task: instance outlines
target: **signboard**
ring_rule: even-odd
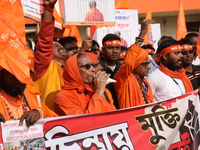
[[[75,25],[86,26],[113,25],[115,24],[114,13],[114,0],[63,0],[64,20],[65,25]]]
[[[29,18],[38,22],[40,22],[41,16],[41,11],[40,0],[21,0],[23,8],[24,14],[25,17]],[[60,6],[62,6],[61,1],[62,0],[58,0],[55,6],[55,8],[58,14],[61,15],[60,10]],[[55,21],[55,27],[56,27],[60,29],[62,29],[62,24],[58,23],[60,22]]]

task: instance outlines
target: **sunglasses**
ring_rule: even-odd
[[[192,49],[193,50],[184,51],[186,50],[181,51],[182,55],[187,55],[189,53],[190,54],[194,54],[195,51]]]
[[[74,50],[78,50],[78,47],[72,47],[70,48],[65,48],[65,50],[69,51]]]
[[[79,67],[83,67],[88,70],[93,66],[95,69],[100,63],[101,62],[98,63],[94,64],[96,63],[87,64],[79,66]]]
[[[146,67],[151,64],[149,63],[151,62],[144,62],[146,63],[141,63],[142,66]]]

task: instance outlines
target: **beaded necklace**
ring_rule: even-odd
[[[145,83],[139,76],[135,75],[136,78],[138,82],[142,95],[144,102],[144,104],[148,104],[148,99],[146,94],[148,90],[148,87]]]
[[[13,112],[12,112],[10,107],[9,109],[9,103],[8,102],[2,94],[0,90],[0,96],[4,103],[6,107],[7,112],[9,117],[9,120],[19,120],[19,118],[14,118]],[[26,99],[24,95],[22,95],[22,100],[20,106],[19,104],[19,108],[23,110],[23,114],[24,113],[30,110],[27,104],[27,103]]]

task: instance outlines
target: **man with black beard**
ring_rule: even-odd
[[[186,76],[185,71],[182,67],[182,62],[183,56],[181,52],[182,52],[182,48],[178,43],[178,41],[174,40],[167,40],[162,42],[157,51],[160,53],[160,64],[158,68],[147,76],[147,79],[150,85],[151,86],[155,101],[161,101],[174,98],[185,94],[186,93],[193,91],[193,88],[191,83],[188,77]]]
[[[26,84],[23,83],[19,81],[16,77],[6,70],[4,69],[3,68],[0,72],[0,101],[1,99],[0,108],[0,122],[3,122],[11,120],[16,120],[20,119],[20,124],[22,124],[23,120],[26,120],[27,127],[33,124],[35,122],[43,116],[40,115],[44,112],[37,106],[36,101],[28,100],[26,98],[25,93]]]

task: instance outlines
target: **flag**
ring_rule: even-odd
[[[65,26],[65,27],[62,37],[72,36],[76,37],[77,41],[78,48],[79,47],[81,47],[82,43],[82,41],[79,30],[78,30],[77,26]]]
[[[149,44],[153,47],[154,47],[153,43],[152,30],[151,24],[148,25],[148,30],[144,37],[144,44]],[[152,16],[151,11],[148,7],[146,15],[146,19],[152,19]]]
[[[54,9],[53,14],[54,17],[56,21],[62,25],[64,25],[62,18],[61,18],[56,9]]]
[[[115,0],[115,9],[129,9],[130,7],[130,6],[127,0]]]
[[[179,3],[179,8],[177,21],[176,36],[176,40],[184,39],[187,33],[186,24],[184,10],[182,0],[180,0]]]
[[[25,20],[23,11],[22,6],[20,0],[15,1],[11,1],[1,0],[0,3],[0,15],[1,13],[0,22],[0,27],[1,25],[0,32],[0,66],[16,76],[17,79],[22,82],[27,84],[31,84],[30,75],[30,71],[28,63],[28,51],[26,47],[25,30]]]

